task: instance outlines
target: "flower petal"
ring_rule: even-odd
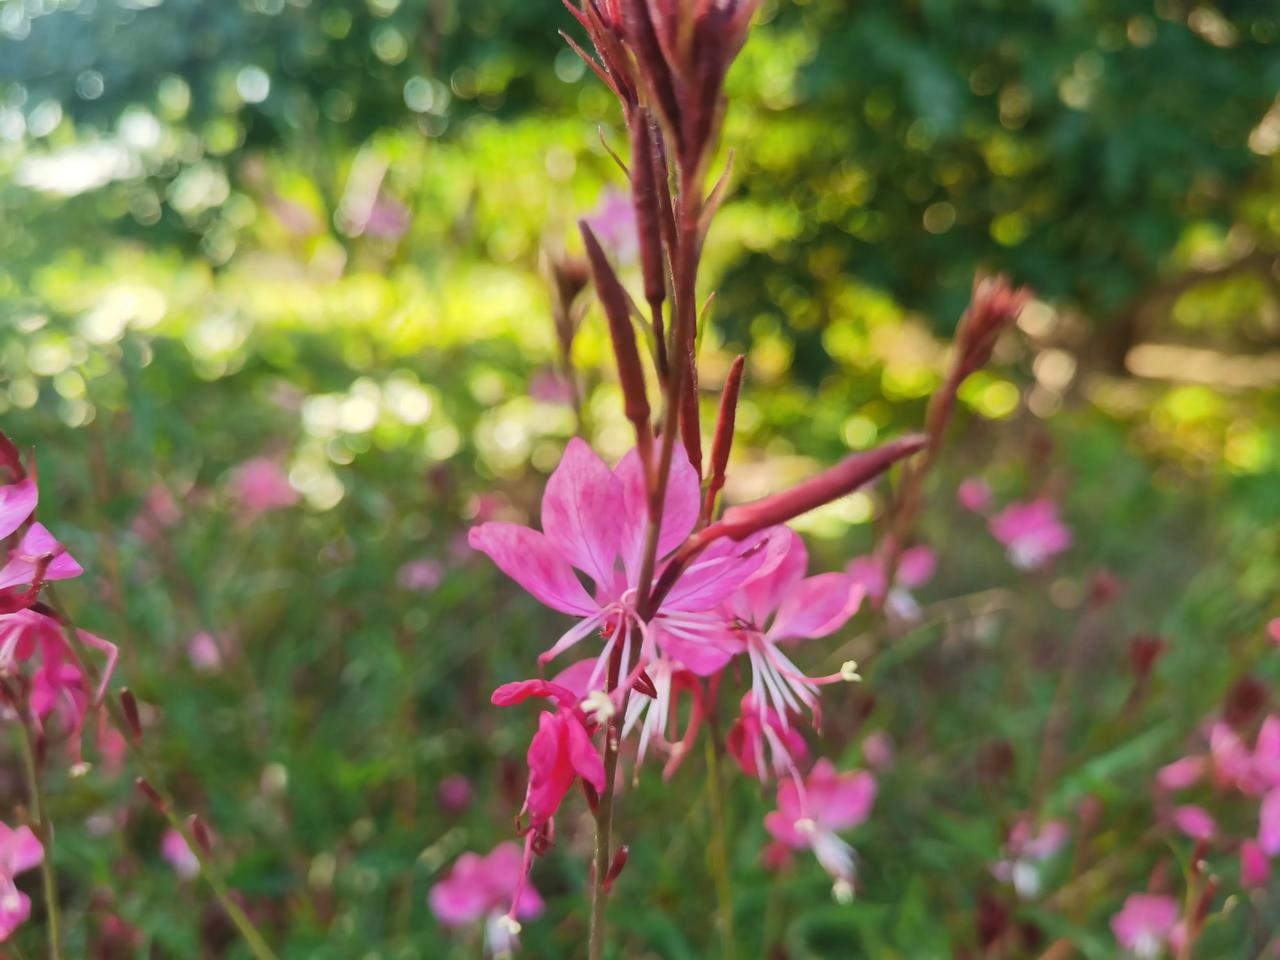
[[[771,531],[760,531],[739,542],[725,538],[716,541],[699,555],[681,575],[661,604],[662,609],[690,612],[705,611],[717,606],[752,577],[768,561]]]
[[[613,472],[584,441],[576,437],[570,441],[560,462],[547,483],[542,502],[541,524],[545,535],[555,549],[574,566],[588,574],[597,585],[609,584],[619,551],[620,535],[619,518],[622,514],[622,497],[620,484]]]
[[[658,558],[664,557],[687,539],[696,523],[700,508],[700,486],[697,474],[682,447],[677,444],[673,453],[657,553]],[[638,452],[633,449],[618,464],[615,474],[620,483],[623,506],[622,517],[621,550],[630,585],[636,586],[646,541],[649,520],[643,469]]]
[[[846,575],[838,573],[828,573],[805,579],[790,590],[782,603],[766,636],[772,640],[815,638],[827,636],[841,628],[858,609],[865,595],[865,589]]]
[[[19,482],[0,487],[0,538],[8,537],[34,512],[38,499],[38,491],[35,478],[29,476]]]
[[[746,584],[743,591],[747,609],[735,611],[756,625],[763,625],[771,614],[776,610],[789,590],[803,578],[808,564],[807,550],[801,537],[785,525],[767,529],[771,536],[771,553],[776,543],[779,553],[773,565],[764,564],[755,577]]]
[[[604,790],[606,781],[603,760],[584,727],[576,719],[566,718],[565,723],[567,730],[567,745],[571,764],[576,773],[599,792]]]
[[[564,613],[586,615],[596,612],[597,606],[577,579],[570,565],[542,534],[523,526],[500,522],[487,522],[471,529],[467,540],[472,547],[488,555],[501,570],[542,603]]]

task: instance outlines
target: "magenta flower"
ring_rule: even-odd
[[[397,573],[397,582],[403,589],[419,592],[428,592],[434,590],[442,581],[444,573],[444,568],[439,562],[431,559],[418,559],[406,563],[400,567]]]
[[[1241,844],[1240,853],[1240,882],[1242,887],[1249,890],[1264,889],[1269,882],[1270,872],[1269,858],[1258,843],[1251,839],[1247,839]]]
[[[751,691],[742,697],[739,716],[727,734],[726,747],[745,774],[765,782],[771,770],[776,775],[780,776],[804,763],[808,756],[807,744],[799,730],[784,721],[775,709],[766,705],[761,711]],[[769,755],[766,761],[766,746]]]
[[[1019,896],[1025,899],[1035,898],[1040,892],[1042,864],[1060,851],[1069,839],[1069,829],[1062,820],[1050,820],[1037,828],[1030,816],[1021,816],[1013,825],[1004,846],[1005,857],[992,865],[991,871],[997,880],[1011,884]]]
[[[983,514],[988,513],[993,501],[992,491],[984,479],[973,477],[962,482],[957,490],[957,500],[966,509],[974,513]]]
[[[896,750],[893,738],[887,731],[879,730],[872,732],[865,737],[862,744],[862,754],[866,763],[875,770],[882,772],[888,769],[893,765]]]
[[[502,707],[517,704],[534,696],[555,701],[557,712],[544,711],[539,717],[539,727],[530,744],[527,755],[529,779],[522,815],[528,812],[531,830],[540,830],[551,820],[568,791],[579,776],[598,792],[603,791],[605,782],[603,761],[592,741],[587,718],[578,706],[580,696],[560,683],[539,680],[527,680],[503,685],[493,692],[491,702]]]
[[[612,471],[581,439],[573,438],[547,484],[542,501],[542,532],[512,523],[489,521],[470,530],[470,546],[487,554],[499,568],[544,605],[579,618],[578,622],[538,658],[544,664],[599,630],[606,640],[586,684],[591,690],[604,686],[606,667],[613,650],[621,644],[623,665],[635,677],[656,654],[659,637],[697,643],[708,642],[724,631],[715,607],[758,570],[765,559],[765,533],[737,542],[726,539],[715,542],[690,565],[662,601],[651,622],[646,624],[637,611],[641,590],[650,591],[653,584],[638,584],[648,520],[643,470],[638,453],[631,451]],[[667,491],[657,553],[664,558],[686,541],[696,522],[700,507],[700,487],[696,473],[677,447]],[[592,594],[586,590],[574,570],[586,575],[595,586]],[[631,686],[622,682],[615,694],[620,699]]]
[[[178,523],[182,516],[180,507],[167,486],[158,482],[150,488],[144,498],[142,505],[134,519],[132,526],[134,533],[142,539],[148,541],[153,541],[159,538],[164,530],[172,527]]]
[[[1202,807],[1194,805],[1183,805],[1174,810],[1172,816],[1173,823],[1178,830],[1193,840],[1202,841],[1212,840],[1217,835],[1217,826],[1209,812]]]
[[[231,488],[242,509],[241,521],[247,522],[267,511],[289,507],[297,503],[299,499],[299,493],[291,484],[278,462],[268,457],[255,457],[244,462],[234,469],[231,479]]]
[[[1259,811],[1259,821],[1258,844],[1262,851],[1269,857],[1280,856],[1280,786],[1271,791],[1263,798]]]
[[[1256,740],[1252,758],[1253,781],[1262,789],[1280,787],[1280,715],[1268,715],[1261,726]]]
[[[189,661],[195,669],[204,672],[216,672],[223,666],[224,650],[228,645],[228,639],[224,636],[220,639],[206,631],[199,631],[188,640],[186,649]]]
[[[78,631],[79,637],[86,647],[105,653],[106,661],[97,691],[90,690],[87,679],[79,668],[75,653],[69,647],[61,626],[53,618],[32,610],[20,610],[10,614],[0,614],[0,673],[16,671],[22,663],[36,664],[31,676],[29,705],[35,721],[43,726],[52,718],[58,719],[75,763],[80,764],[80,735],[89,708],[100,703],[116,664],[117,647],[85,630]]]
[[[734,655],[745,654],[752,667],[752,699],[761,722],[760,733],[768,739],[768,709],[787,728],[791,716],[807,710],[816,717],[819,713],[818,687],[827,683],[858,680],[855,662],[846,663],[839,673],[822,677],[808,677],[785,655],[782,644],[827,636],[841,628],[858,609],[866,591],[845,574],[831,573],[804,578],[809,558],[802,539],[787,527],[773,527],[765,531],[776,557],[725,600],[723,611],[728,623],[716,638],[700,644],[681,629],[671,630],[663,642],[668,653],[688,663],[695,672],[708,673],[720,670]]]
[[[543,912],[544,904],[536,890],[524,881],[525,872],[519,847],[514,842],[504,842],[484,856],[469,852],[460,856],[443,879],[432,887],[427,901],[439,922],[451,927],[467,926],[484,917],[486,954],[495,957],[509,956],[517,946],[516,935],[520,927],[514,918],[533,919]],[[515,902],[509,913],[507,907]]]
[[[13,829],[0,821],[0,942],[6,941],[29,916],[31,904],[29,898],[18,889],[14,881],[15,876],[34,868],[42,862],[44,855],[43,846],[30,828],[23,826]]]
[[[1060,521],[1057,505],[1050,499],[1042,498],[1032,501],[1011,504],[989,521],[989,527],[993,536],[1006,547],[1010,563],[1022,570],[1041,570],[1053,557],[1069,548],[1073,541],[1072,531]]]
[[[627,704],[622,733],[625,738],[637,725],[640,729],[636,758],[636,764],[643,762],[650,742],[656,742],[669,756],[663,770],[664,779],[669,778],[679,766],[696,739],[704,713],[702,688],[697,676],[681,663],[667,656],[659,656],[648,662],[644,672],[648,687],[637,686]],[[675,707],[678,694],[687,693],[689,701],[688,720],[684,731],[674,730],[678,713]],[[584,661],[583,665],[590,666],[592,661]]]
[[[875,778],[866,771],[838,773],[830,761],[824,758],[818,761],[806,780],[796,776],[780,783],[777,796],[778,809],[765,817],[765,826],[775,839],[793,849],[811,849],[822,866],[835,880],[834,892],[838,899],[846,900],[852,896],[855,871],[854,850],[837,833],[857,826],[867,819],[876,796],[877,786]]]
[[[903,620],[912,620],[919,616],[920,608],[911,591],[923,586],[934,576],[937,566],[936,553],[926,545],[919,545],[902,551],[899,557],[892,587],[886,584],[885,561],[879,553],[856,558],[846,566],[846,571],[855,583],[861,585],[875,604],[882,605],[891,614]]]
[[[1280,646],[1280,616],[1268,622],[1267,631],[1269,638],[1275,645]]]
[[[471,782],[464,774],[455,773],[447,776],[441,780],[437,790],[437,797],[440,807],[449,814],[459,814],[463,812],[470,806],[473,793]]]
[[[639,252],[639,241],[634,204],[628,194],[613,188],[606,188],[602,193],[597,208],[586,220],[592,231],[604,247],[611,252],[618,262],[626,264],[634,262]]]
[[[1157,772],[1156,783],[1162,789],[1168,791],[1182,790],[1193,785],[1203,777],[1208,766],[1208,760],[1205,756],[1190,755],[1166,765]]]
[[[1161,895],[1133,894],[1126,899],[1121,911],[1111,919],[1111,929],[1120,946],[1141,960],[1154,960],[1174,938],[1179,918],[1179,905],[1173,897]]]
[[[33,522],[17,545],[10,553],[7,562],[0,569],[0,596],[4,597],[3,608],[7,610],[21,609],[32,604],[45,582],[76,578],[84,571],[80,566],[44,526]],[[23,586],[27,587],[22,592],[15,589]]]
[[[200,865],[199,861],[181,834],[173,828],[168,828],[162,837],[160,850],[162,858],[170,865],[178,876],[183,879],[192,879],[200,873]]]

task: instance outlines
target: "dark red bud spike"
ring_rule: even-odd
[[[739,401],[746,356],[738,355],[732,364],[723,389],[711,453],[711,476],[704,507],[703,523],[708,523],[714,514],[716,500],[725,483],[727,465],[733,442],[736,418],[736,409]]]
[[[650,411],[642,368],[630,315],[629,298],[612,269],[604,252],[586,221],[580,221],[579,226],[587,252],[598,295],[606,313],[625,406],[625,414],[634,426],[642,457],[647,466],[649,460],[647,453],[651,438],[649,419]]]
[[[879,476],[899,461],[921,450],[927,444],[925,435],[916,434],[900,438],[873,450],[852,455],[840,463],[784,491],[746,505],[729,508],[720,521],[702,533],[708,542],[716,536],[728,536],[738,541],[761,529],[782,523],[848,494]]]
[[[198,815],[193,814],[188,817],[187,826],[204,856],[211,856],[213,847],[212,838],[208,828]]]
[[[639,250],[644,281],[644,295],[651,308],[665,300],[666,283],[659,223],[659,211],[653,165],[647,161],[652,154],[651,132],[648,112],[641,109],[633,112],[629,121],[629,130],[632,149],[631,184],[632,201],[635,213]]]
[[[136,699],[129,688],[123,688],[119,696],[122,709],[129,728],[128,733],[135,744],[140,743],[143,736],[143,731]]]
[[[25,471],[22,464],[20,452],[14,443],[7,435],[0,431],[0,466],[10,471],[12,482],[19,482],[25,478]]]
[[[687,352],[686,363],[686,375],[682,385],[680,411],[680,426],[681,436],[688,458],[700,481],[702,477],[702,453],[697,371],[695,355],[691,347]]]
[[[167,809],[163,799],[159,793],[155,789],[145,778],[139,777],[135,780],[136,787],[142,792],[157,811],[164,813]]]
[[[608,871],[603,885],[606,892],[611,891],[613,885],[625,867],[629,857],[629,845],[622,845],[617,851],[613,859]]]

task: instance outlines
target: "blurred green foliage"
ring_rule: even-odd
[[[211,822],[234,883],[287,957],[474,957],[479,943],[443,933],[424,906],[426,890],[457,853],[509,836],[533,713],[490,708],[492,686],[524,675],[557,623],[457,544],[477,512],[533,517],[541,480],[576,427],[572,410],[529,389],[556,358],[542,258],[572,247],[570,226],[620,180],[601,142],[624,142],[611,100],[555,36],[572,22],[553,2],[4,0],[0,15],[0,408],[5,430],[40,453],[42,514],[92,574],[68,593],[86,625],[121,643],[123,678],[152,709],[148,734],[182,803]],[[991,370],[972,379],[923,534],[942,553],[942,573],[921,598],[929,616],[873,663],[865,690],[831,695],[822,748],[850,767],[867,732],[888,731],[899,747],[870,824],[857,834],[864,889],[852,907],[837,907],[813,863],[774,879],[758,862],[769,795],[736,780],[731,804],[739,936],[749,957],[780,945],[790,957],[974,955],[991,898],[1050,939],[1068,935],[1089,958],[1114,955],[1105,921],[1159,860],[1190,855],[1189,843],[1150,837],[1152,770],[1184,752],[1195,727],[1245,673],[1280,681],[1260,631],[1280,592],[1279,296],[1280,17],[1270,4],[1055,0],[769,3],[730,81],[734,192],[708,242],[708,288],[719,292],[703,345],[707,413],[732,351],[751,349],[731,494],[740,500],[918,423],[976,266],[1008,270],[1043,293]],[[110,914],[124,916],[157,956],[242,955],[198,886],[178,885],[157,854],[161,823],[123,777],[102,770],[52,785],[70,956],[88,956]],[[713,956],[705,846],[708,810],[699,757],[670,789],[650,770],[622,801],[631,861],[618,886],[619,956]],[[1046,489],[1063,498],[1078,544],[1052,576],[1020,581],[952,491],[965,475],[984,474],[1004,500]],[[1070,818],[1087,795],[1104,805],[1102,827],[1050,883],[1085,892],[1054,905],[1010,902],[988,873],[1009,822],[1022,809]],[[565,816],[558,850],[534,872],[551,908],[523,934],[529,956],[575,956],[584,932],[586,823]],[[598,315],[590,314],[575,343],[588,434],[611,456],[629,444]],[[885,500],[876,491],[847,498],[801,524],[825,569],[870,549]],[[228,471],[259,453],[280,457],[305,502],[247,525],[235,522]],[[1038,760],[1066,649],[1087,641],[1086,673],[1070,691],[1065,758],[1046,786]],[[1275,894],[1213,927],[1206,956],[1245,956]],[[1134,633],[1160,632],[1171,646],[1136,708],[1125,651]],[[178,498],[183,519],[156,541],[134,523],[157,484]],[[200,629],[226,636],[235,654],[219,673],[194,669],[184,647]],[[1121,601],[1091,622],[1084,614],[1089,575],[1103,567],[1123,580]],[[445,565],[444,582],[427,594],[396,585],[401,564],[426,557]],[[452,815],[436,799],[440,779],[460,770],[476,782],[473,808]],[[838,642],[866,643],[865,614]]]

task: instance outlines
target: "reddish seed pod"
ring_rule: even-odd
[[[606,892],[611,891],[612,886],[625,867],[629,856],[629,845],[622,845],[616,852],[606,876],[604,883],[604,888]]]
[[[159,812],[164,813],[166,809],[163,799],[151,784],[144,778],[138,777],[135,781],[136,786],[145,795],[148,800]]]
[[[140,743],[143,736],[143,731],[136,699],[128,687],[121,690],[119,697],[122,709],[129,728],[129,735],[135,744]]]
[[[736,422],[736,411],[739,400],[746,355],[738,355],[731,367],[723,389],[711,452],[711,472],[704,511],[705,520],[709,520],[714,510],[716,499],[725,482],[727,465],[732,446]]]
[[[187,826],[203,853],[207,856],[211,855],[213,846],[211,835],[207,827],[198,815],[193,814],[188,817]]]

